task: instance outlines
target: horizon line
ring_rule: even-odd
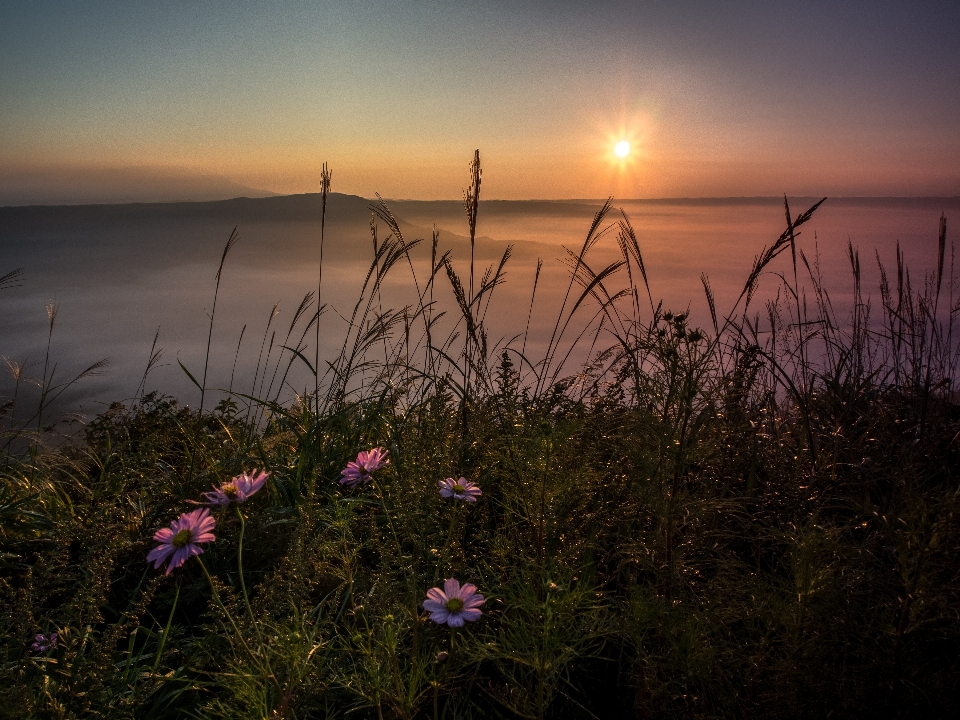
[[[741,203],[782,201],[786,199],[802,200],[867,201],[960,201],[960,194],[949,195],[795,195],[682,196],[631,198],[621,198],[609,197],[615,204],[619,202],[662,203],[707,203],[712,202]],[[46,202],[10,205],[0,205],[1,209],[43,207],[80,207],[146,205],[206,204],[229,202],[239,200],[266,201],[297,197],[320,196],[319,192],[274,194],[262,196],[241,195],[217,199],[148,200],[104,202]],[[533,203],[604,204],[608,198],[566,198],[482,199],[480,203]],[[383,201],[410,203],[462,202],[462,198],[436,198],[430,199],[383,197]],[[333,192],[329,194],[372,201],[377,199],[353,194]]]

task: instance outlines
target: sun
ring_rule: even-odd
[[[647,112],[639,109],[632,111],[626,108],[621,111],[620,122],[598,108],[595,118],[594,150],[597,169],[602,172],[603,180],[609,187],[610,193],[622,197],[639,197],[638,192],[650,168],[652,134],[654,121]]]

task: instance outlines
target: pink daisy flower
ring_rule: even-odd
[[[430,619],[439,624],[446,624],[451,627],[462,627],[465,621],[473,622],[480,618],[482,613],[479,607],[484,602],[484,598],[473,584],[465,583],[462,587],[458,581],[452,578],[445,580],[443,591],[439,588],[432,588],[427,591],[427,599],[423,604],[423,608],[430,613]]]
[[[147,562],[153,561],[156,569],[169,559],[166,572],[168,576],[174,568],[180,567],[190,556],[202,554],[203,550],[198,544],[216,541],[212,531],[216,525],[207,508],[200,508],[191,512],[182,514],[179,519],[172,521],[169,528],[162,528],[155,533],[154,540],[160,544],[148,553]]]
[[[379,447],[366,451],[361,451],[358,455],[356,461],[349,462],[341,472],[340,484],[352,487],[369,482],[373,473],[389,464],[386,448]]]
[[[463,500],[467,502],[476,502],[476,498],[482,494],[478,486],[473,482],[462,477],[457,480],[451,478],[447,478],[439,482],[440,495],[445,498],[452,498],[455,500]]]
[[[203,504],[222,506],[228,505],[233,502],[242,503],[262,488],[271,473],[263,471],[255,475],[244,473],[223,484],[219,488],[203,493],[207,501]]]
[[[30,646],[33,651],[41,654],[56,648],[58,639],[58,634],[54,632],[48,635],[44,634],[37,634],[34,641]]]

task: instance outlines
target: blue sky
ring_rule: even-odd
[[[638,197],[797,194],[960,195],[960,11],[958,3],[523,2],[267,3],[237,2],[34,2],[0,2],[0,189],[24,181],[62,193],[107,169],[143,178],[145,188],[159,176],[219,179],[276,192],[312,192],[324,160],[334,166],[336,191],[424,198],[458,197],[473,147],[483,152],[487,197]],[[629,139],[632,153],[621,162],[611,152],[616,140]]]

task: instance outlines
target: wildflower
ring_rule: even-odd
[[[191,512],[182,514],[179,519],[172,521],[169,528],[162,528],[155,533],[154,540],[160,544],[148,553],[147,562],[153,561],[155,569],[169,559],[166,574],[170,574],[172,570],[182,565],[190,556],[202,554],[203,550],[198,544],[215,541],[215,537],[211,532],[216,525],[207,508],[200,508]]]
[[[57,632],[53,632],[48,635],[44,634],[37,634],[34,641],[29,648],[39,654],[45,653],[49,650],[56,648],[58,636]]]
[[[340,484],[352,487],[369,482],[373,473],[389,464],[386,449],[380,447],[365,451],[361,451],[358,455],[356,461],[349,462],[341,472]]]
[[[456,500],[463,500],[469,502],[476,502],[476,498],[482,493],[478,486],[473,482],[462,477],[456,481],[452,478],[447,478],[439,482],[440,491],[440,495],[445,498],[452,498]]]
[[[439,588],[432,588],[427,591],[427,599],[423,604],[423,608],[430,613],[430,619],[439,624],[445,623],[451,627],[462,627],[465,621],[473,622],[480,618],[482,613],[479,607],[484,601],[484,597],[476,592],[477,587],[470,583],[466,583],[462,586],[455,578],[445,580],[443,591]]]
[[[211,505],[224,506],[233,502],[242,503],[262,488],[269,476],[270,472],[261,472],[255,475],[244,473],[223,484],[212,491],[204,492],[203,496],[207,499],[205,504]]]

